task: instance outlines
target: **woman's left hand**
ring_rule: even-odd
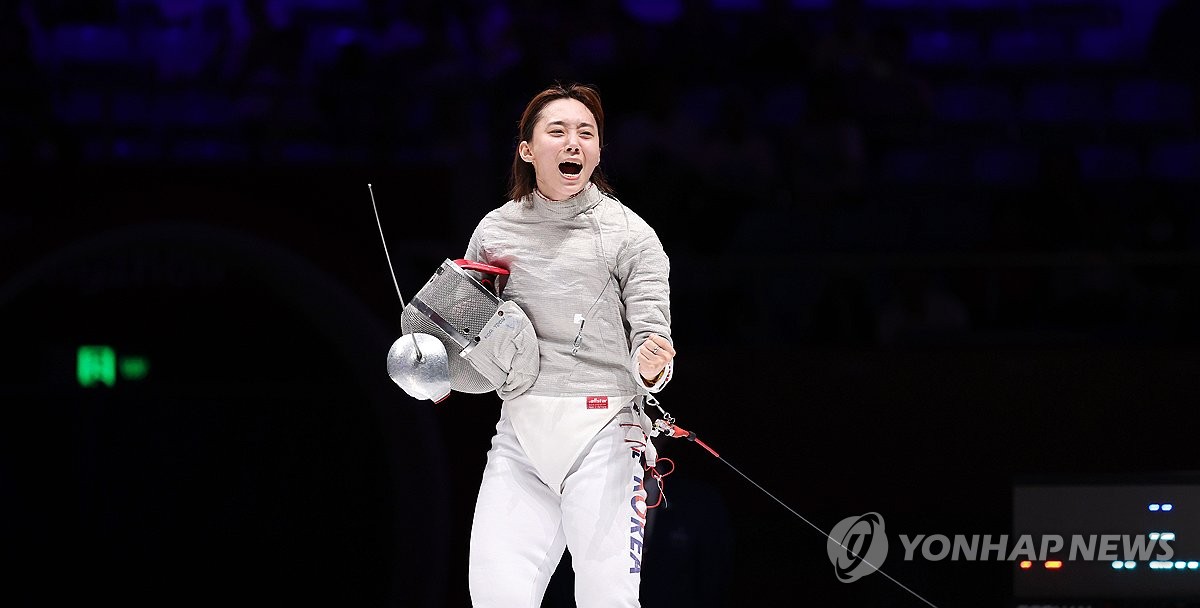
[[[646,382],[653,383],[675,356],[676,352],[668,340],[657,334],[653,334],[638,348],[638,361],[639,373]]]

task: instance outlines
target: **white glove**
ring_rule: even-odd
[[[471,365],[494,385],[500,398],[506,400],[521,395],[530,388],[540,371],[540,352],[536,334],[524,311],[514,302],[505,300],[479,333],[480,341],[464,356]]]

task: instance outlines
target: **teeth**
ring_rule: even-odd
[[[567,178],[573,178],[577,177],[581,174],[583,166],[579,163],[572,161],[563,161],[560,165],[560,173]],[[563,168],[575,169],[573,172],[564,171]]]

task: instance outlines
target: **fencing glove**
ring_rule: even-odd
[[[538,375],[540,368],[540,352],[537,337],[531,323],[525,313],[514,301],[504,301],[478,334],[479,342],[464,356],[471,365],[494,385],[499,396],[505,400],[519,396],[528,390]]]

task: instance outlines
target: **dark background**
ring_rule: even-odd
[[[1194,430],[1200,327],[1197,322],[1200,10],[1192,0],[900,0],[472,2],[99,0],[4,3],[0,67],[0,339],[1,545],[16,566],[4,587],[5,605],[36,606],[101,601],[131,605],[236,604],[466,607],[466,547],[473,501],[500,401],[492,395],[455,395],[439,406],[410,399],[385,376],[385,349],[400,335],[399,311],[365,185],[372,182],[401,290],[410,296],[443,259],[459,257],[478,218],[503,202],[518,116],[527,98],[555,80],[596,84],[608,110],[603,167],[623,201],[657,228],[671,260],[677,374],[662,404],[746,474],[822,529],[871,510],[883,514],[890,534],[1007,534],[1014,478],[1028,474],[1143,476],[1198,468]],[[666,488],[671,507],[653,513],[643,581],[644,606],[798,605],[923,606],[880,575],[841,585],[826,555],[824,537],[696,446],[662,438],[659,449],[679,465]],[[902,562],[898,543],[883,570],[938,606],[1004,606],[1011,600],[1012,563]],[[75,377],[76,348],[98,343],[150,361],[147,379],[84,388]],[[545,605],[570,605],[569,577],[555,577]]]

